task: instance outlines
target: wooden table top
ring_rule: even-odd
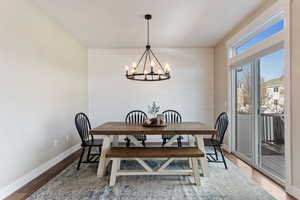
[[[185,122],[179,123],[169,124],[168,123],[166,127],[143,127],[142,124],[131,124],[123,122],[107,122],[95,128],[90,131],[90,134],[97,135],[135,135],[139,134],[152,135],[160,135],[165,134],[172,135],[176,135],[180,134],[185,135],[211,135],[217,132],[214,128],[211,128],[202,123],[196,122]]]

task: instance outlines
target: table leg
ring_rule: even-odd
[[[195,138],[196,136],[197,145],[200,150],[204,153],[204,157],[200,158],[201,167],[203,172],[203,175],[206,177],[210,176],[209,175],[208,166],[208,162],[206,156],[206,154],[204,146],[204,136],[202,135],[196,135]]]
[[[194,139],[192,135],[187,135],[188,139],[188,145],[191,147],[195,146],[194,141]],[[192,160],[190,157],[188,161],[189,161],[189,167],[192,168]]]
[[[106,159],[106,152],[110,150],[111,146],[111,137],[109,136],[104,136],[102,148],[101,155],[99,161],[97,175],[99,177],[103,177],[105,173],[106,165],[108,161],[108,159]]]
[[[113,138],[112,142],[112,146],[117,147],[119,143],[119,136],[118,135],[114,135]]]

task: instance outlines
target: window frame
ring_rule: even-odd
[[[280,14],[272,17],[260,26],[259,27],[258,29],[250,34],[246,37],[234,44],[232,48],[233,54],[233,56],[236,56],[242,54],[252,48],[258,45],[262,42],[271,38],[276,35],[281,33],[285,28],[285,22],[283,17],[282,14]],[[281,21],[283,21],[283,29],[262,40],[258,42],[252,46],[249,47],[245,50],[240,53],[238,53],[238,48],[245,44],[250,40],[255,38],[257,36],[265,31],[269,28]]]

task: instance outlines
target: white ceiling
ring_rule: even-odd
[[[146,24],[144,20],[144,14],[149,13],[153,15],[153,19],[150,22],[150,42],[153,47],[212,47],[218,42],[236,25],[246,16],[256,9],[264,0],[31,0],[36,4],[51,17],[64,26],[65,29],[76,37],[84,45],[91,48],[123,48],[144,47],[146,40]]]

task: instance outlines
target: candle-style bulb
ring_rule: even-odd
[[[169,64],[166,64],[165,67],[165,71],[168,72],[170,71],[170,67]]]
[[[132,64],[133,69],[134,67],[135,69],[137,65],[134,61]]]
[[[129,67],[127,66],[125,66],[125,70],[128,71],[129,69]]]
[[[152,67],[155,65],[155,62],[152,60],[150,64]]]

